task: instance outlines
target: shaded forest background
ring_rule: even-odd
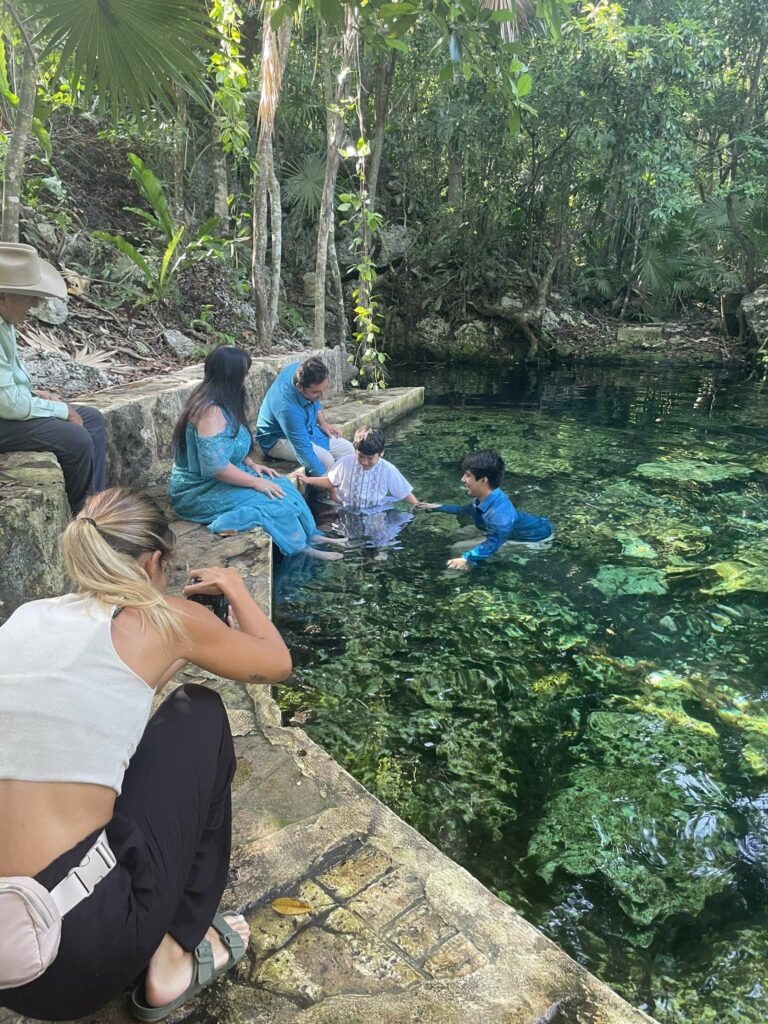
[[[546,338],[545,314],[552,290],[577,308],[624,321],[692,319],[761,347],[742,314],[741,300],[768,282],[768,10],[762,0],[636,0],[569,5],[558,0],[402,0],[354,7],[331,0],[254,3],[216,0],[5,0],[1,9],[0,111],[3,170],[2,239],[30,241],[66,271],[72,292],[119,317],[177,325],[205,345],[246,339],[264,350],[286,332],[317,345],[346,343],[368,380],[376,383],[393,316],[405,334],[430,315],[456,326],[476,317],[507,326],[526,356],[538,355]]]

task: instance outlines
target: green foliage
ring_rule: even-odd
[[[223,149],[237,160],[248,159],[251,125],[247,115],[246,97],[249,86],[249,77],[241,49],[242,12],[241,5],[231,0],[212,0],[209,9],[209,18],[218,37],[219,47],[212,52],[209,61],[209,71],[215,83],[214,101],[219,120],[219,133]]]
[[[191,263],[206,259],[221,257],[223,241],[212,234],[217,224],[217,218],[211,218],[199,226],[188,240],[181,245],[186,229],[184,224],[177,224],[173,217],[161,182],[139,157],[131,153],[128,157],[131,167],[130,176],[137,185],[142,196],[151,207],[151,211],[130,207],[125,209],[144,220],[151,230],[149,245],[140,249],[122,236],[100,231],[93,232],[93,237],[112,244],[133,262],[143,276],[145,285],[155,301],[164,301],[180,269]]]
[[[302,220],[312,220],[319,212],[325,176],[325,156],[320,153],[310,153],[295,160],[287,162],[283,169],[283,194],[286,205]]]
[[[102,105],[109,105],[115,114],[124,103],[136,110],[150,109],[156,101],[172,111],[176,102],[171,83],[177,82],[199,95],[202,68],[198,54],[205,41],[205,23],[201,6],[194,0],[28,0],[29,6],[43,18],[41,33],[48,43],[46,52],[58,51],[61,67],[71,68],[73,82],[81,82],[87,96],[95,90]]]
[[[371,209],[366,184],[365,160],[370,154],[370,147],[364,139],[360,138],[355,146],[350,145],[344,155],[355,157],[359,191],[340,195],[339,210],[347,215],[347,223],[351,223],[355,231],[353,243],[357,256],[356,270],[359,284],[353,289],[352,295],[355,305],[355,324],[354,339],[356,346],[355,353],[350,359],[357,367],[359,376],[351,383],[358,387],[365,383],[366,390],[378,390],[386,387],[384,366],[388,355],[378,348],[377,339],[381,332],[378,322],[381,316],[377,299],[373,296],[373,286],[376,276],[376,269],[372,256],[372,244],[383,222],[381,214]]]

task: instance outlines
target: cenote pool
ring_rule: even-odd
[[[465,574],[443,571],[458,521],[448,515],[419,513],[383,548],[365,547],[356,524],[339,523],[354,539],[342,563],[282,566],[278,582],[277,620],[294,653],[296,672],[280,696],[286,716],[305,721],[308,733],[383,801],[622,995],[664,1024],[765,1022],[768,1011],[768,590],[768,388],[707,370],[687,375],[626,370],[568,370],[504,381],[496,374],[429,375],[422,368],[396,383],[428,383],[428,406],[391,430],[387,455],[405,473],[420,498],[461,503],[458,465],[465,451],[493,445],[507,461],[505,488],[521,508],[553,519],[558,537],[547,553],[507,547],[492,562]],[[398,522],[387,522],[379,535],[396,534]]]

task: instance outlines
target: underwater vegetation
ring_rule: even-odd
[[[458,462],[468,449],[494,446],[507,460],[506,490],[521,508],[553,519],[557,539],[549,553],[511,547],[469,574],[444,571],[457,520],[437,513],[416,515],[384,557],[360,548],[339,563],[322,567],[278,609],[278,620],[294,652],[297,671],[281,698],[288,716],[298,709],[308,732],[367,787],[608,983],[663,1024],[761,1022],[768,1020],[768,989],[763,977],[768,947],[768,570],[768,400],[754,384],[718,386],[718,403],[700,414],[702,379],[622,381],[603,375],[595,387],[572,388],[564,376],[546,381],[526,407],[478,398],[461,408],[433,405],[394,430],[387,454],[426,499],[460,502]]]

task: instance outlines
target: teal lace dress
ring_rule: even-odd
[[[313,516],[303,497],[292,483],[283,478],[275,481],[286,494],[283,499],[272,499],[262,492],[221,481],[214,476],[229,464],[253,476],[261,476],[243,464],[251,449],[251,439],[246,429],[241,425],[235,434],[231,417],[225,413],[229,426],[215,436],[200,436],[191,422],[186,429],[186,447],[184,451],[176,450],[169,485],[169,495],[176,514],[185,520],[206,524],[211,532],[246,531],[258,526],[267,532],[285,555],[291,555],[308,548],[310,537],[318,533]]]

